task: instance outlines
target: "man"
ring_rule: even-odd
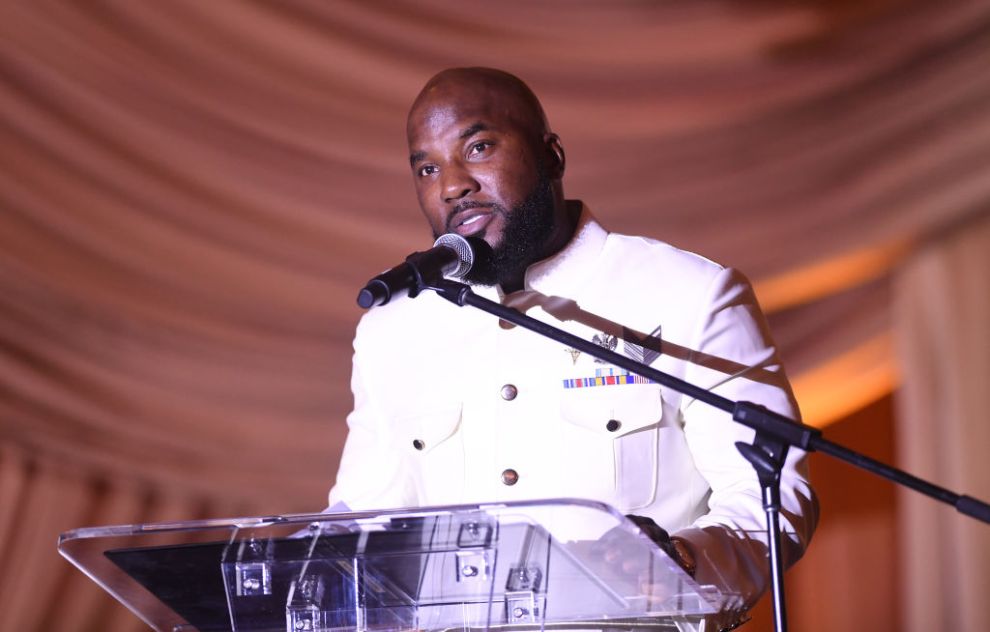
[[[734,423],[726,414],[643,379],[631,377],[586,355],[428,293],[414,300],[400,299],[368,312],[357,329],[352,384],[356,407],[348,419],[350,432],[330,501],[362,509],[582,496],[603,501],[630,515],[700,581],[740,593],[748,607],[767,585],[767,564],[761,540],[739,534],[764,530],[761,494],[752,466],[737,453],[734,441],[752,442],[752,432]],[[412,106],[407,123],[410,160],[419,203],[435,235],[451,232],[483,238],[493,249],[492,261],[468,274],[478,294],[515,306],[533,316],[729,398],[756,402],[792,418],[798,411],[749,284],[740,274],[657,241],[606,233],[582,202],[563,198],[564,153],[559,137],[551,132],[539,102],[522,80],[491,68],[448,69],[431,78]],[[805,474],[804,455],[793,449],[784,469],[782,526],[791,562],[802,553],[817,520],[817,507]]]

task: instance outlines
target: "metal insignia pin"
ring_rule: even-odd
[[[595,334],[592,339],[593,342],[599,346],[610,351],[614,351],[617,346],[617,337],[602,331],[602,335]],[[607,364],[607,362],[601,359],[595,358],[595,363]]]
[[[662,346],[661,332],[662,326],[658,326],[648,335],[644,337],[629,329],[625,329],[623,333],[623,350],[624,354],[634,360],[646,365],[652,364],[661,354],[661,344]]]

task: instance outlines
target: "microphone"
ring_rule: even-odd
[[[431,249],[409,255],[403,263],[372,278],[359,293],[357,300],[359,306],[366,309],[376,305],[383,305],[389,302],[393,296],[408,293],[410,297],[415,297],[422,286],[434,283],[443,277],[462,278],[469,272],[474,264],[475,257],[472,245],[466,238],[454,233],[447,233],[438,238]]]

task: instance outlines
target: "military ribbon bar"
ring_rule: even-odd
[[[569,378],[563,379],[563,387],[566,389],[579,388],[587,388],[605,386],[614,386],[628,384],[650,384],[654,383],[653,381],[638,375],[630,374],[627,370],[606,369],[596,369],[595,376],[591,377]]]

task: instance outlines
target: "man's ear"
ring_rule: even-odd
[[[561,179],[563,176],[566,162],[564,149],[557,134],[553,133],[548,133],[544,135],[544,142],[548,155],[549,175],[551,179]]]

